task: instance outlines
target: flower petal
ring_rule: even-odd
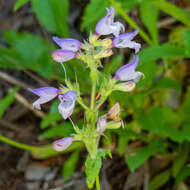
[[[114,36],[118,37],[121,31],[123,31],[124,33],[125,29],[125,28],[123,24],[119,22],[115,22],[111,24],[110,27],[110,28],[112,32],[110,33],[113,33]]]
[[[139,72],[135,72],[135,70],[138,64],[139,59],[138,56],[136,56],[132,59],[134,60],[128,64],[125,65],[121,67],[116,71],[115,78],[116,80],[127,81],[137,79],[135,78],[139,77]]]
[[[107,10],[107,15],[100,20],[97,24],[96,27],[96,34],[100,35],[104,35],[113,34],[116,36],[118,36],[121,30],[125,31],[125,29],[124,25],[119,22],[114,22],[115,10],[112,6],[110,9],[106,8]]]
[[[74,39],[68,38],[59,38],[55,36],[54,35],[53,39],[57,45],[61,47],[62,50],[68,50],[73,51],[75,52],[79,50],[81,46],[82,45],[80,41]]]
[[[51,100],[56,97],[61,90],[53,87],[41,87],[43,88],[33,89],[29,88],[28,90],[40,97],[40,98],[33,103],[33,106],[37,109],[41,109],[40,105],[50,101]]]
[[[141,46],[142,45],[133,41],[130,41],[138,34],[138,30],[133,31],[135,32],[130,33],[126,33],[122,34],[117,37],[114,38],[112,42],[112,47],[123,48],[128,48],[126,47],[130,48],[135,49],[135,53],[136,53],[140,50]]]
[[[74,137],[66,137],[61,139],[60,139],[54,142],[53,144],[53,148],[57,151],[62,151],[69,147],[72,143],[74,141]]]
[[[72,59],[77,56],[77,55],[78,54],[73,51],[67,50],[63,50],[59,49],[61,50],[55,50],[52,54],[52,58],[57,62],[64,62],[69,60]]]
[[[97,130],[98,133],[101,134],[105,131],[107,123],[106,118],[103,116],[101,116],[98,121]]]
[[[69,117],[70,117],[74,109],[76,98],[77,96],[75,92],[73,91],[68,91],[68,92],[62,95],[59,95],[58,98],[59,98],[61,102],[58,107],[59,112],[65,120]]]

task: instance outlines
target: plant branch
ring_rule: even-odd
[[[99,190],[100,190],[100,184],[99,179],[99,175],[97,175],[96,178],[96,189]]]

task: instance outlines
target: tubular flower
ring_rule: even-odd
[[[134,41],[131,40],[138,34],[138,29],[133,32],[131,33],[126,33],[122,34],[117,37],[114,38],[112,42],[112,47],[123,48],[128,48],[126,47],[130,48],[135,49],[135,53],[136,53],[140,50],[141,46],[141,44],[137,43]]]
[[[132,62],[129,63],[121,67],[116,71],[115,78],[116,80],[127,81],[132,81],[136,83],[138,82],[143,74],[144,73],[138,72],[135,71],[135,70],[138,64],[139,58],[138,56],[135,56]]]
[[[56,44],[63,50],[68,50],[76,52],[77,51],[81,48],[81,44],[82,45],[80,41],[74,39],[68,38],[59,38],[55,36],[54,35],[53,39]]]
[[[60,139],[54,142],[53,144],[53,148],[57,151],[62,151],[69,147],[72,143],[74,141],[74,137],[66,137],[61,139]]]
[[[112,6],[110,9],[106,8],[107,10],[107,15],[100,20],[97,24],[96,27],[96,34],[99,35],[103,35],[114,34],[112,35],[117,36],[119,35],[121,30],[124,32],[125,30],[125,28],[123,24],[119,22],[114,22],[115,10]]]
[[[52,59],[53,57],[54,61],[59,62],[64,62],[69,60],[72,59],[77,56],[77,53],[69,50],[65,50],[59,49],[60,50],[55,50],[52,54]]]
[[[73,91],[69,91],[65,93],[66,94],[60,95],[58,97],[60,101],[61,101],[58,107],[59,112],[65,120],[72,114],[75,104],[75,102],[77,98],[77,94]]]
[[[77,53],[76,52],[80,49],[82,44],[77,40],[69,38],[63,38],[53,37],[53,39],[57,45],[61,47],[61,49],[57,50],[55,50],[52,54],[52,58],[57,62],[64,62],[69,60],[72,59],[77,56]]]
[[[41,109],[41,106],[40,105],[45,103],[48,102],[56,97],[59,93],[60,91],[61,93],[61,90],[53,87],[43,87],[41,88],[33,89],[29,88],[28,90],[40,97],[40,98],[36,100],[33,104],[34,107],[39,110]]]
[[[99,134],[101,134],[105,131],[107,123],[106,118],[103,116],[101,116],[98,121],[97,130]]]

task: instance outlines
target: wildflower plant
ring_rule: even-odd
[[[118,102],[109,110],[107,114],[100,115],[100,108],[113,91],[120,91],[129,92],[133,90],[143,74],[136,71],[139,59],[137,55],[133,56],[132,60],[127,64],[123,66],[116,71],[115,76],[104,76],[100,75],[99,69],[103,67],[101,61],[103,58],[110,57],[113,53],[112,48],[133,48],[136,54],[140,49],[141,45],[132,40],[138,33],[138,29],[131,33],[125,33],[125,28],[122,23],[114,21],[115,10],[112,6],[109,10],[107,7],[107,15],[98,22],[96,26],[95,33],[90,35],[88,40],[82,43],[77,40],[68,38],[61,39],[57,37],[53,37],[54,42],[61,48],[52,52],[52,58],[63,66],[65,71],[65,84],[58,89],[53,87],[44,87],[36,89],[28,89],[33,93],[40,97],[32,105],[37,109],[41,109],[41,105],[57,97],[60,101],[58,109],[64,120],[69,119],[71,122],[75,131],[70,137],[66,137],[58,140],[53,143],[53,148],[57,151],[62,151],[71,145],[73,141],[82,141],[84,144],[89,154],[85,164],[86,168],[87,182],[88,187],[92,188],[96,180],[96,185],[97,189],[100,189],[99,180],[99,173],[101,166],[102,159],[108,154],[111,158],[111,154],[109,150],[101,149],[99,148],[99,144],[101,136],[105,136],[104,131],[108,129],[117,129],[124,125],[120,117],[120,106]],[[81,60],[87,67],[90,71],[90,78],[92,82],[91,97],[89,107],[85,102],[81,96],[80,89],[80,85],[78,82],[72,83],[67,75],[63,63],[74,58]],[[72,114],[76,103],[81,105],[85,112],[85,121],[82,128],[80,128],[72,121],[70,117]],[[112,35],[112,38],[106,38],[106,35]],[[96,100],[96,93],[100,98]],[[99,84],[100,88],[97,88],[97,83]]]

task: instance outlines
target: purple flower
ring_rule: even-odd
[[[60,95],[58,97],[60,100],[61,101],[58,107],[59,112],[65,120],[72,114],[75,104],[75,102],[77,98],[77,94],[73,91],[67,91],[69,92],[64,93],[66,94]]]
[[[81,48],[81,44],[82,45],[80,41],[74,39],[68,38],[63,38],[53,37],[53,39],[57,45],[61,47],[62,50],[68,50],[76,52],[77,51]]]
[[[60,91],[61,93],[61,90],[53,87],[41,87],[43,88],[33,89],[29,88],[28,90],[40,97],[40,98],[36,100],[33,104],[34,107],[39,110],[41,109],[40,105],[45,103],[48,102],[56,97],[59,93]]]
[[[57,151],[62,151],[69,147],[72,143],[74,141],[74,137],[66,137],[61,139],[60,139],[54,142],[53,144],[53,148]]]
[[[105,117],[103,116],[101,116],[98,121],[97,129],[98,133],[102,134],[105,130],[106,128],[107,122]]]
[[[125,30],[125,28],[123,24],[119,22],[114,22],[115,10],[112,6],[110,9],[106,8],[107,10],[107,15],[100,20],[97,24],[96,27],[96,34],[100,35],[104,35],[113,34],[116,36],[118,36],[119,35],[121,30],[124,32]]]
[[[140,50],[141,46],[142,45],[133,41],[131,41],[138,33],[138,29],[133,32],[131,33],[126,33],[122,34],[117,37],[114,38],[112,42],[112,47],[123,48],[128,48],[126,47],[130,48],[135,49],[135,53],[136,53]]]
[[[134,81],[136,83],[138,82],[143,74],[140,72],[136,72],[135,70],[138,64],[139,58],[138,56],[135,56],[132,62],[129,63],[121,67],[116,71],[115,78],[116,80],[127,81]]]
[[[59,50],[55,50],[52,54],[52,58],[57,62],[64,62],[69,60],[72,59],[77,56],[77,53],[73,51],[68,50],[64,50],[60,49]]]

